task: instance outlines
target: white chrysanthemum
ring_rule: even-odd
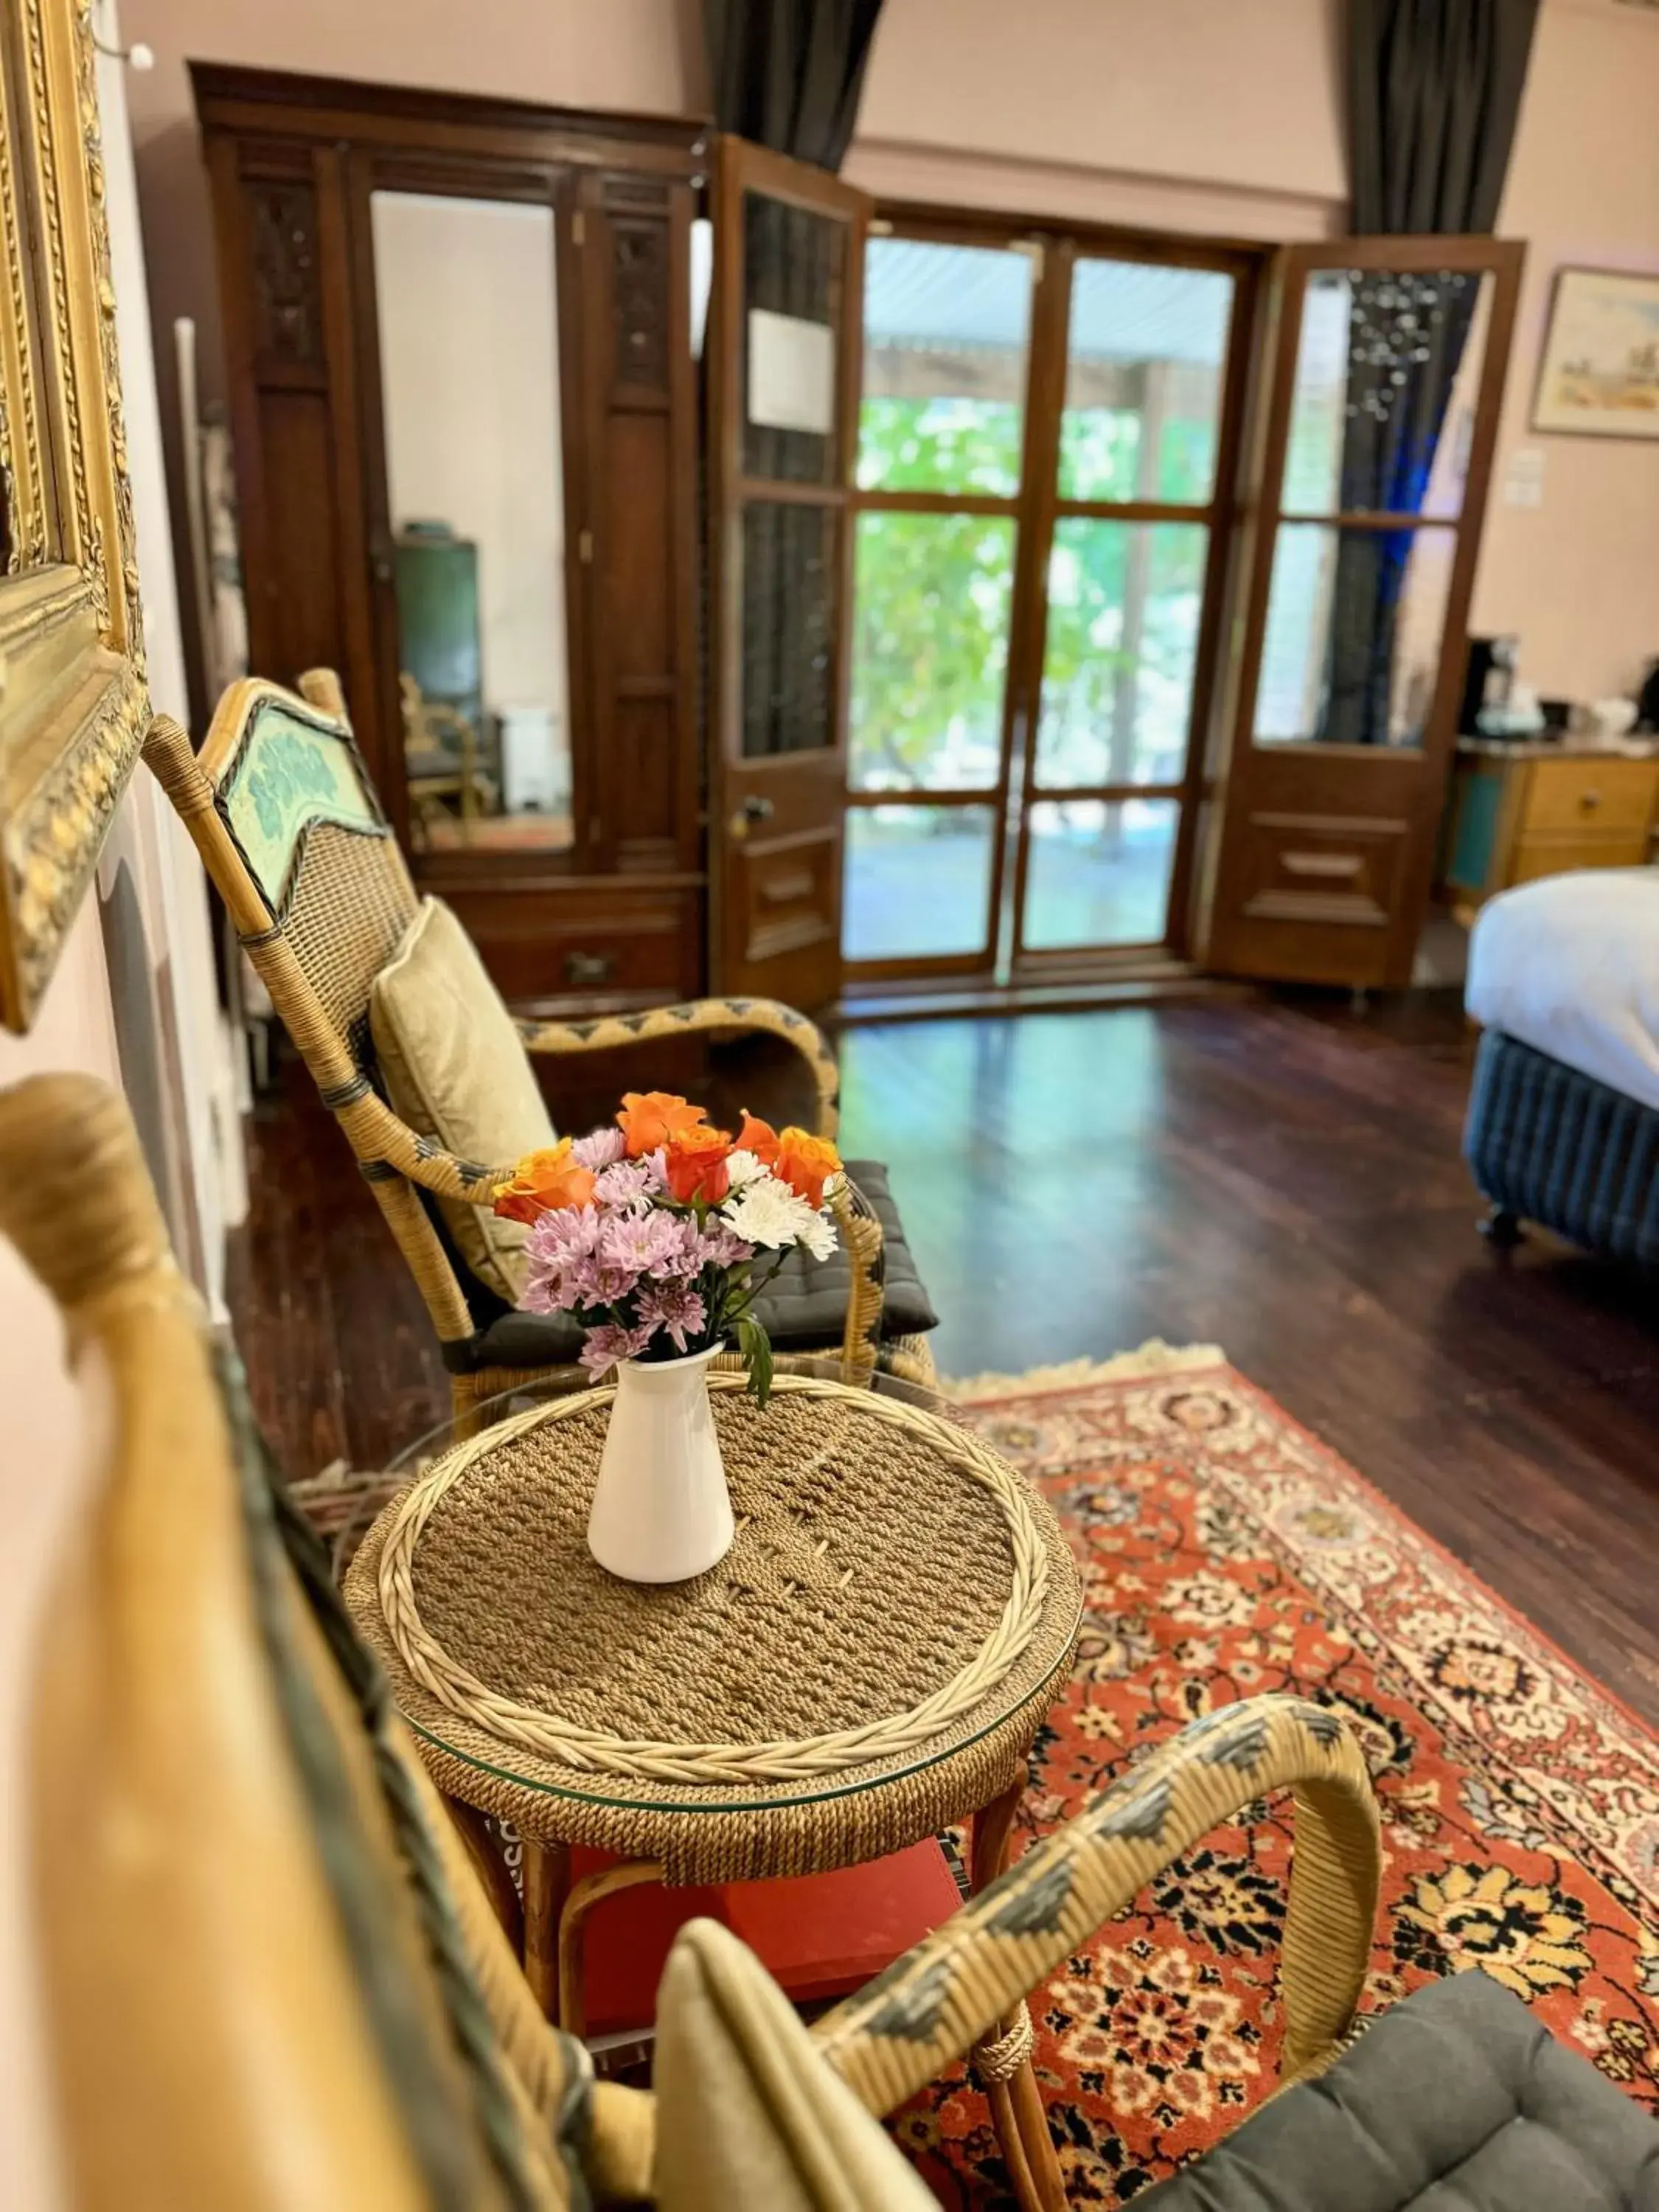
[[[738,1147],[727,1156],[726,1165],[731,1190],[735,1193],[768,1172],[763,1162],[751,1152]]]
[[[800,1239],[815,1259],[821,1261],[828,1259],[836,1249],[838,1239],[835,1222],[827,1212],[815,1211],[807,1206],[808,1221]]]
[[[749,1181],[720,1208],[720,1215],[737,1236],[754,1245],[780,1249],[802,1243],[817,1258],[826,1258],[836,1246],[834,1224],[769,1171]]]

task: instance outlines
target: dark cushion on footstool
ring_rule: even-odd
[[[1277,2097],[1219,2146],[1135,2201],[1148,2212],[1659,2212],[1659,2123],[1546,2029],[1518,1999],[1477,1969],[1420,1989],[1376,2022],[1329,2071]]]
[[[788,1350],[837,1346],[842,1337],[851,1276],[846,1255],[840,1249],[826,1261],[815,1261],[798,1248],[790,1253],[757,1304],[775,1348]],[[848,1162],[848,1171],[880,1221],[884,1237],[884,1277],[883,1334],[887,1338],[921,1333],[937,1327],[938,1318],[923,1288],[890,1193],[887,1170],[878,1163]],[[525,1369],[573,1362],[580,1352],[583,1333],[568,1314],[538,1316],[515,1310],[504,1313],[486,1328],[472,1349],[477,1365]]]

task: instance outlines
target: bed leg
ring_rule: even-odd
[[[1525,1232],[1518,1215],[1512,1210],[1499,1204],[1493,1204],[1486,1218],[1478,1224],[1480,1231],[1498,1250],[1510,1250],[1525,1241]]]

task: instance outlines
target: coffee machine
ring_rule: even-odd
[[[1519,639],[1513,635],[1469,638],[1464,687],[1457,726],[1459,734],[1502,734],[1505,731],[1518,661]]]

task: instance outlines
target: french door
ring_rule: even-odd
[[[1430,236],[1338,240],[1280,250],[1269,278],[1273,339],[1263,365],[1262,431],[1244,512],[1253,552],[1238,594],[1233,727],[1215,790],[1216,836],[1196,926],[1197,952],[1209,969],[1231,975],[1396,989],[1410,981],[1455,738],[1468,617],[1525,248],[1494,239]]]
[[[726,136],[716,146],[714,270],[708,346],[714,728],[710,755],[711,967],[716,988],[728,993],[767,994],[811,1009],[833,1001],[841,985],[842,795],[844,781],[848,507],[855,438],[860,270],[869,201],[822,170]]]
[[[854,580],[843,942],[850,980],[979,975],[1030,979],[1184,951],[1201,756],[1215,667],[1255,256],[1166,241],[1045,232],[919,213],[873,225],[865,262],[863,375],[853,514]]]

